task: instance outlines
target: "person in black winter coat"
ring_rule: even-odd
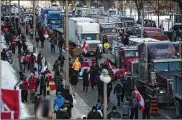
[[[117,109],[116,106],[113,106],[112,110],[113,111],[108,114],[107,119],[121,119],[121,115],[118,111],[117,113]]]
[[[101,119],[102,118],[100,113],[97,111],[96,106],[93,106],[92,110],[88,113],[87,118],[88,119]]]
[[[87,69],[85,69],[83,73],[83,91],[88,92],[89,80],[89,73]]]
[[[40,94],[41,96],[43,94],[45,97],[46,93],[46,85],[45,74],[43,73],[41,73],[40,78]]]
[[[63,78],[60,73],[59,71],[56,71],[54,75],[54,80],[56,87],[56,92],[59,91],[62,93],[63,93],[64,88],[63,87],[63,83],[62,85]]]
[[[73,91],[73,95],[75,95],[75,92],[76,86],[78,82],[78,76],[76,72],[73,72],[70,79],[71,79],[71,86]]]
[[[73,107],[73,98],[69,91],[69,89],[66,89],[64,90],[64,94],[63,97],[66,98],[64,99],[69,101],[68,113],[71,118],[72,114],[71,116],[71,110]]]
[[[35,115],[35,119],[36,117],[37,119],[36,112],[42,100],[40,94],[37,94],[35,97],[34,107]]]
[[[95,84],[95,78],[97,73],[97,69],[95,65],[95,64],[91,66],[90,69],[90,78],[92,90],[94,88]]]
[[[145,99],[145,103],[144,107],[145,105],[145,109],[143,113],[143,119],[150,119],[150,107],[151,103],[149,98],[147,96]]]
[[[42,61],[43,57],[41,53],[39,53],[37,57],[37,60],[38,70],[39,75],[42,70]]]
[[[99,71],[98,70],[95,81],[97,86],[98,94],[98,98],[101,98],[103,95],[103,83],[100,79],[101,72]]]
[[[19,41],[17,41],[18,51],[19,55],[21,52],[22,46],[23,46],[21,42]]]

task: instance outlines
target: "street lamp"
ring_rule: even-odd
[[[104,119],[107,119],[107,84],[111,82],[111,77],[109,76],[109,72],[105,69],[103,69],[101,75],[100,76],[100,80],[104,82],[104,113],[103,111],[104,115]]]
[[[44,45],[45,53],[45,66],[47,66],[47,41],[48,37],[49,37],[47,33],[45,35],[44,33],[45,41],[45,47]]]

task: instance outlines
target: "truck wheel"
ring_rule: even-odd
[[[176,115],[179,116],[181,111],[180,104],[180,103],[177,99],[175,102],[176,111]]]

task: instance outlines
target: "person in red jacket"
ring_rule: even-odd
[[[33,97],[34,98],[35,91],[36,87],[36,83],[37,81],[33,73],[31,73],[31,75],[29,79],[28,80],[29,87],[30,93],[30,99],[31,101]]]
[[[28,83],[26,79],[25,79],[21,85],[20,84],[21,94],[21,98],[22,102],[28,102],[27,97],[28,99]]]

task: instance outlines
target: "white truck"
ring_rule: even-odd
[[[102,51],[102,44],[99,38],[100,32],[99,24],[98,23],[94,23],[94,20],[90,18],[77,17],[75,18],[69,18],[69,41],[73,43],[74,45],[82,47],[85,40],[88,45],[88,49],[87,53],[91,55],[94,55],[94,53],[98,45],[100,47],[100,51]]]

